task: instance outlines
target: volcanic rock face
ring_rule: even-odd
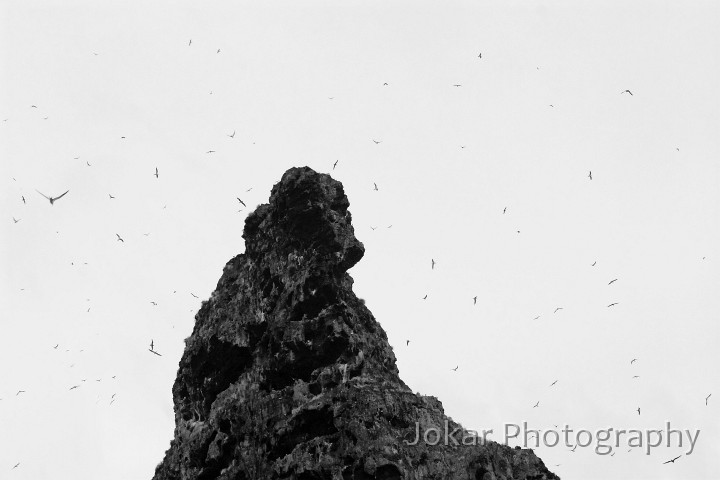
[[[493,443],[470,445],[414,443],[416,428],[446,430],[460,427],[446,417],[438,399],[416,395],[400,380],[395,358],[383,329],[352,291],[352,279],[346,272],[364,255],[364,247],[355,237],[342,184],[307,167],[289,169],[273,188],[269,203],[261,206],[247,218],[244,231],[247,252],[228,261],[214,293],[197,313],[194,331],[188,339],[173,389],[176,425],[174,438],[153,479],[225,479],[229,480],[280,479],[316,480],[366,479],[557,479],[532,452]]]

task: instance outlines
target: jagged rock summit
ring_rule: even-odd
[[[246,252],[228,262],[211,298],[200,307],[192,335],[188,338],[173,390],[176,425],[173,442],[155,471],[154,480],[187,479],[221,479],[230,480],[285,479],[309,480],[390,479],[557,479],[531,451],[492,443],[471,445],[413,443],[416,429],[460,427],[446,416],[438,399],[414,394],[401,380],[386,334],[360,299],[352,292],[352,279],[346,272],[364,255],[364,247],[355,237],[347,200],[341,183],[306,167],[289,169],[272,189],[269,203],[258,207],[245,221]]]

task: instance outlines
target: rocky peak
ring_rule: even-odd
[[[243,235],[247,251],[228,262],[210,299],[199,310],[192,335],[188,338],[173,389],[176,424],[174,439],[155,473],[155,479],[393,479],[410,478],[557,479],[531,451],[497,445],[407,445],[417,428],[459,427],[444,415],[439,400],[416,395],[400,380],[393,352],[382,328],[352,290],[352,279],[346,272],[364,255],[364,248],[354,235],[347,197],[340,182],[306,167],[289,169],[272,189],[269,203],[258,207],[247,219]]]

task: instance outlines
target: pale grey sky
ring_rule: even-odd
[[[196,309],[212,293],[225,262],[244,249],[241,235],[245,215],[262,202],[287,168],[306,165],[331,174],[346,186],[357,236],[366,246],[366,257],[351,270],[356,290],[388,333],[403,379],[414,390],[440,398],[448,414],[468,428],[502,430],[503,424],[528,422],[530,428],[617,429],[701,429],[695,451],[670,465],[661,464],[689,448],[656,448],[650,456],[620,447],[614,456],[596,455],[592,448],[541,447],[535,451],[561,478],[712,479],[720,442],[719,336],[720,154],[720,24],[718,2],[377,2],[189,2],[5,1],[0,8],[0,223],[2,268],[0,306],[0,478],[60,478],[121,480],[150,478],[173,436],[172,385]],[[71,191],[52,206],[34,190],[50,195]],[[147,352],[152,338],[162,358]]]

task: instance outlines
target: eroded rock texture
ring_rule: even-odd
[[[415,438],[416,421],[422,429],[434,427],[444,432],[446,420],[452,429],[459,426],[445,416],[439,400],[415,394],[400,380],[393,351],[382,328],[352,290],[352,279],[346,272],[364,255],[364,247],[354,236],[348,200],[340,183],[307,167],[289,169],[273,188],[269,203],[261,206],[247,218],[244,231],[247,253],[236,256],[226,265],[215,291],[197,313],[194,331],[188,339],[173,389],[176,423],[175,435],[162,463],[156,469],[154,480],[187,479],[295,479],[302,480],[379,479],[557,479],[530,450],[515,449],[494,443],[485,445],[405,444]]]

